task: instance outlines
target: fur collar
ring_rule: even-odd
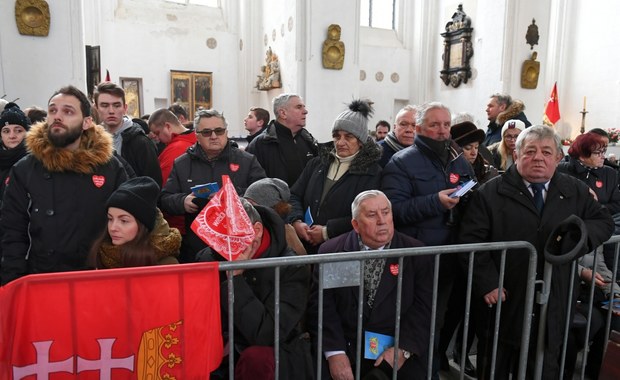
[[[149,237],[151,245],[153,248],[157,262],[161,263],[169,258],[175,258],[178,256],[181,243],[181,236],[178,229],[169,227],[161,212],[158,210],[155,228],[154,228]],[[104,242],[99,251],[100,258],[104,268],[122,268],[122,262],[120,246],[115,246],[109,242]]]
[[[523,102],[519,100],[514,100],[509,107],[498,115],[496,121],[500,129],[507,120],[516,119],[519,114],[525,110],[525,106]]]
[[[96,125],[83,132],[79,148],[74,151],[53,146],[48,139],[47,134],[49,128],[47,122],[41,122],[31,127],[26,138],[26,145],[29,151],[36,159],[40,161],[45,169],[51,172],[63,172],[68,171],[83,174],[89,174],[93,173],[96,167],[106,164],[112,158],[113,150],[112,137],[102,126]]]

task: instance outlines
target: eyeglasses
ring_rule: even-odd
[[[515,136],[511,135],[505,135],[504,138],[506,140],[516,140],[518,137],[518,135]]]
[[[605,150],[597,150],[599,151],[594,151],[590,154],[594,156],[604,157],[606,155],[607,151]]]
[[[201,135],[203,137],[209,137],[213,134],[211,133],[215,133],[216,136],[221,136],[225,134],[226,130],[226,128],[217,128],[213,129],[204,129],[200,131],[196,131],[196,133]]]

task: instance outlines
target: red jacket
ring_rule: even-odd
[[[191,131],[183,134],[173,134],[172,139],[166,147],[160,154],[158,158],[163,180],[162,187],[166,184],[175,159],[185,153],[189,147],[195,144],[197,142],[195,131]],[[184,216],[175,216],[164,213],[165,218],[172,227],[178,228],[183,236],[185,233],[185,227]]]

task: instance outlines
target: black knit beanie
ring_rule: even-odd
[[[127,211],[147,227],[148,231],[152,231],[155,225],[157,210],[157,202],[160,192],[160,188],[152,178],[143,176],[130,179],[119,186],[117,190],[111,195],[107,202],[107,207],[115,207]]]
[[[11,102],[6,105],[4,109],[0,115],[0,129],[6,125],[21,125],[27,132],[30,128],[31,124],[30,120],[24,113],[16,103]]]

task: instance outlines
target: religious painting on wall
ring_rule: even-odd
[[[196,111],[200,108],[208,109],[212,108],[212,73],[207,72],[171,71],[171,103],[178,103],[185,107],[188,111],[190,119],[193,119]]]
[[[125,101],[127,105],[127,114],[132,118],[140,118],[142,109],[141,82],[141,78],[122,78],[121,76],[120,80],[121,86],[125,92]]]

